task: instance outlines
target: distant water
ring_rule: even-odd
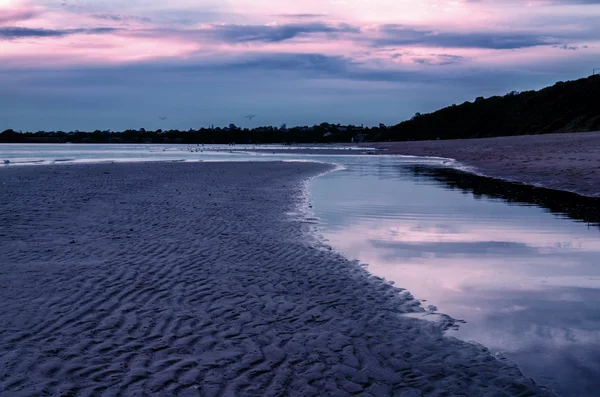
[[[79,145],[0,145],[0,170],[3,158],[11,161],[7,168],[14,165],[117,161],[197,161],[308,160],[338,163],[342,169],[313,180],[310,189],[313,211],[321,220],[322,233],[333,247],[351,258],[369,264],[369,271],[390,280],[409,291],[426,306],[433,305],[438,311],[467,322],[449,334],[466,340],[473,340],[516,362],[525,374],[565,396],[597,396],[600,389],[600,295],[600,229],[596,226],[551,213],[547,209],[489,195],[414,170],[415,164],[441,166],[445,163],[442,159],[411,158],[395,156],[307,155],[289,152],[274,154],[244,152],[256,146],[170,145]],[[322,148],[348,153],[348,147],[328,145]],[[263,146],[258,149],[287,150],[291,147]]]
[[[249,159],[261,159],[256,156],[245,155],[240,157],[240,152],[252,149],[284,150],[309,148],[313,150],[337,150],[351,153],[354,148],[331,145],[323,146],[308,146],[296,145],[292,146],[276,145],[186,145],[174,144],[170,145],[156,144],[0,144],[0,166],[4,160],[9,160],[9,165],[23,165],[69,163],[118,162],[157,161],[231,161]]]

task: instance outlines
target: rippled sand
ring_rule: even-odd
[[[365,146],[386,149],[385,153],[424,156],[431,156],[452,158],[468,166],[474,167],[477,172],[493,177],[561,190],[569,191],[588,196],[600,197],[600,132],[591,132],[587,133],[572,133],[472,139],[404,142],[366,143]]]
[[[441,326],[399,314],[422,310],[410,294],[369,275],[356,263],[348,261],[312,238],[314,225],[304,214],[303,183],[309,178],[328,169],[327,165],[303,163],[167,163],[159,164],[119,164],[24,167],[0,169],[0,303],[0,396],[58,395],[63,396],[223,396],[466,395],[470,396],[549,395],[506,361],[493,358],[485,348],[443,336]]]

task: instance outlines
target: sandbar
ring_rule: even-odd
[[[351,262],[325,245],[314,234],[315,223],[307,211],[306,180],[332,168],[326,164],[271,162],[267,163],[162,163],[63,165],[7,168],[0,170],[0,303],[0,394],[14,396],[68,395],[139,396],[376,396],[465,395],[471,396],[552,395],[550,391],[536,384],[507,360],[494,357],[485,347],[445,336],[441,325],[402,315],[423,310],[409,293],[367,273],[357,262]]]
[[[383,149],[383,153],[407,155],[450,158],[470,167],[474,172],[491,177],[559,190],[568,191],[591,197],[600,197],[600,132],[587,132],[538,135],[531,135],[473,139],[364,143],[363,146]]]

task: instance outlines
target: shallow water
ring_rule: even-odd
[[[504,201],[451,188],[430,178],[417,176],[402,164],[378,164],[354,166],[347,164],[346,169],[326,175],[312,182],[311,191],[315,214],[323,220],[322,230],[331,245],[345,254],[369,265],[368,270],[409,290],[415,297],[424,301],[423,306],[434,305],[440,312],[467,321],[453,335],[465,340],[473,340],[516,362],[525,374],[565,396],[596,396],[600,386],[600,286],[600,231],[598,227],[560,217],[536,206],[508,204]]]
[[[292,149],[332,150],[348,152],[359,149],[331,145],[325,146],[308,146],[260,145],[195,145],[173,144],[169,145],[157,144],[0,144],[0,166],[5,159],[9,162],[7,166],[22,165],[91,162],[127,162],[150,161],[224,161],[245,160],[249,158],[262,159],[263,155],[243,154],[239,152],[253,149],[286,150]]]
[[[594,396],[600,385],[600,279],[600,229],[596,226],[574,221],[535,206],[512,203],[477,192],[414,171],[411,167],[417,164],[442,165],[441,159],[405,158],[394,156],[354,156],[306,155],[294,153],[273,155],[241,153],[247,147],[170,145],[0,145],[0,159],[10,159],[8,168],[19,162],[46,164],[80,162],[169,160],[177,161],[312,160],[338,163],[344,168],[313,180],[310,189],[313,212],[322,220],[321,231],[332,246],[349,257],[368,264],[371,272],[392,281],[411,292],[424,306],[435,305],[438,311],[467,322],[449,334],[466,340],[473,340],[515,361],[526,375],[566,396]],[[289,149],[271,145],[269,149]]]

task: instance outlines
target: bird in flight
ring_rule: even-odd
[[[251,120],[257,116],[254,114],[249,115],[246,116],[244,117],[248,119]]]
[[[164,116],[159,116],[159,119],[164,121],[165,120],[168,118],[166,116],[162,117]]]

